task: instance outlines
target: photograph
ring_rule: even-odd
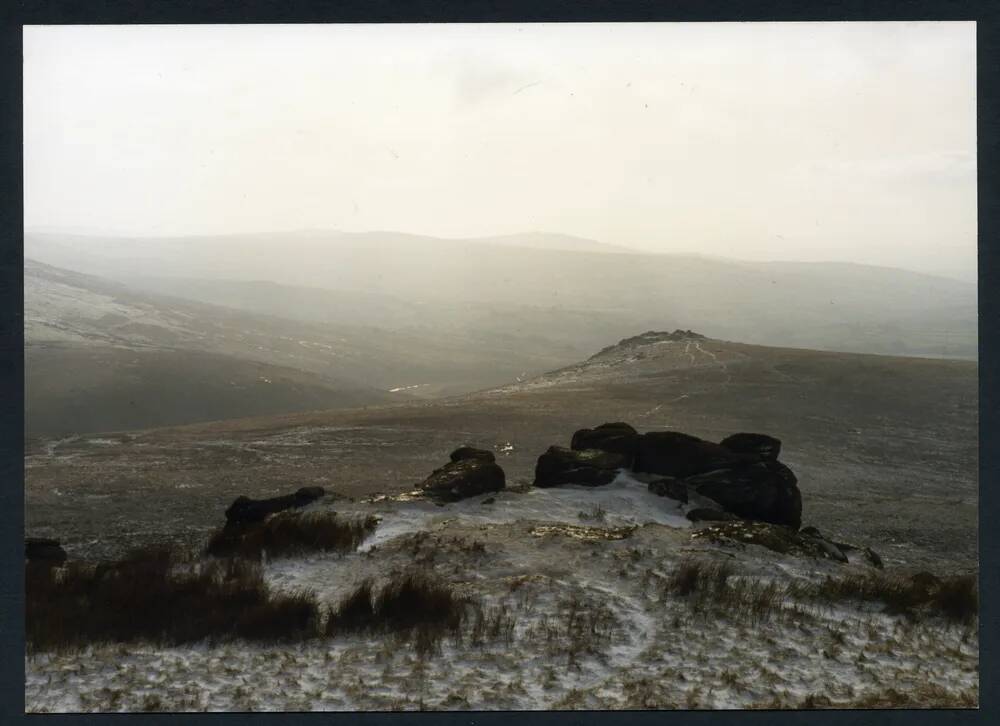
[[[23,25],[24,712],[34,713],[158,712],[629,711],[980,708],[979,447],[980,412],[976,21],[894,21],[175,24]]]

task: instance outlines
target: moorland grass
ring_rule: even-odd
[[[157,546],[135,550],[119,561],[98,563],[71,562],[63,568],[46,568],[27,564],[25,572],[25,624],[28,649],[33,651],[71,649],[94,643],[143,641],[171,645],[207,640],[211,642],[237,638],[269,642],[298,639],[315,635],[321,611],[310,594],[276,594],[269,591],[258,565],[245,560],[227,559],[193,562],[168,547]]]
[[[273,557],[289,556],[306,552],[352,552],[374,531],[378,520],[371,516],[363,518],[345,518],[333,512],[317,512],[311,513],[283,512],[271,516],[262,522],[243,525],[229,524],[213,532],[206,548],[207,554],[226,557],[235,556],[259,560],[262,556]]]

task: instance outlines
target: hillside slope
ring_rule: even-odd
[[[426,330],[407,334],[359,324],[298,321],[140,291],[109,280],[57,268],[28,259],[25,264],[25,327],[27,374],[27,427],[29,434],[56,434],[155,426],[259,414],[367,404],[487,387],[573,359],[570,347],[549,344],[537,352],[529,342]],[[261,378],[272,379],[265,395],[237,395],[240,386]]]
[[[653,336],[612,346],[587,361],[521,383],[448,399],[373,408],[248,419],[151,431],[120,437],[112,444],[94,444],[84,438],[32,447],[27,457],[29,520],[40,535],[53,534],[77,542],[94,540],[91,525],[82,517],[77,496],[114,494],[103,513],[147,537],[203,537],[235,495],[273,495],[297,486],[318,484],[350,496],[407,490],[428,475],[460,443],[497,450],[509,484],[530,483],[537,457],[552,444],[566,445],[573,430],[620,419],[642,431],[673,429],[715,440],[740,431],[764,431],[783,440],[782,459],[797,473],[803,497],[803,520],[844,539],[872,545],[889,564],[974,566],[977,556],[978,368],[971,362],[861,355],[763,347],[710,339],[666,341]],[[157,490],[163,510],[146,512],[146,492]],[[120,545],[111,536],[95,546],[113,549]],[[132,473],[125,479],[111,474],[124,467]],[[77,497],[60,496],[71,488]]]
[[[512,308],[553,309],[623,321],[616,338],[634,329],[693,327],[713,337],[774,345],[874,353],[975,358],[977,351],[977,287],[972,283],[889,268],[837,263],[759,263],[681,255],[629,253],[610,254],[585,245],[567,249],[515,244],[502,240],[450,240],[387,232],[339,233],[318,232],[162,239],[89,238],[54,235],[27,235],[25,242],[27,254],[43,261],[128,282],[159,278],[160,291],[169,292],[172,279],[226,280],[232,283],[265,280],[287,286],[320,288],[356,294],[360,303],[377,294],[414,304],[429,304],[423,322],[431,327],[456,325],[453,311],[469,305],[491,307],[501,322]],[[373,324],[395,331],[413,322],[390,305]],[[530,325],[530,332],[545,338],[563,331],[557,316]],[[504,324],[485,319],[478,329],[481,333],[504,332]]]

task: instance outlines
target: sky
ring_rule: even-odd
[[[143,237],[317,229],[353,231],[388,230],[444,237],[485,236],[533,231],[569,234],[652,252],[689,253],[753,260],[851,261],[977,279],[975,23],[793,23],[183,26],[29,26],[24,29],[24,195],[26,228]]]

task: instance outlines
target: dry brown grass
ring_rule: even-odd
[[[74,562],[59,570],[26,566],[26,638],[29,650],[53,650],[80,647],[90,643],[144,641],[167,644],[236,638],[266,641],[290,640],[315,635],[320,611],[311,595],[273,595],[264,583],[259,566],[243,560],[190,561],[164,546],[135,550],[121,561],[93,564]]]
[[[755,624],[777,617],[802,614],[795,606],[787,604],[788,591],[786,587],[770,581],[738,576],[729,564],[697,560],[681,561],[664,586],[666,594],[683,598],[696,614],[726,615]]]
[[[286,556],[305,552],[326,551],[344,552],[353,551],[373,532],[377,525],[377,519],[372,517],[348,519],[331,512],[302,513],[294,512],[283,512],[267,518],[264,522],[244,525],[229,524],[213,533],[206,548],[207,553],[216,556],[237,556],[259,560],[265,553],[269,557]]]
[[[680,563],[666,583],[665,592],[685,599],[695,612],[729,614],[757,623],[776,616],[807,616],[795,601],[811,602],[829,606],[846,601],[855,600],[883,603],[885,614],[906,616],[910,621],[922,615],[940,617],[949,622],[967,625],[974,623],[978,615],[978,598],[977,579],[975,575],[963,575],[940,578],[925,573],[909,577],[878,572],[829,576],[819,583],[790,582],[781,584],[756,578],[739,576],[728,563],[702,560],[687,560]]]
[[[445,635],[461,637],[461,626],[467,615],[468,599],[456,595],[448,585],[421,571],[409,571],[392,576],[387,584],[377,592],[370,581],[364,581],[335,607],[330,610],[326,625],[327,636],[350,632],[392,633],[402,640],[412,640],[419,655],[425,655],[434,652]]]
[[[887,614],[904,615],[912,619],[922,614],[942,617],[949,621],[962,624],[972,624],[977,617],[979,609],[977,579],[975,575],[963,575],[941,578],[925,574],[909,577],[878,572],[829,577],[817,584],[797,585],[790,591],[794,596],[828,604],[832,604],[846,600],[856,600],[882,603]]]

